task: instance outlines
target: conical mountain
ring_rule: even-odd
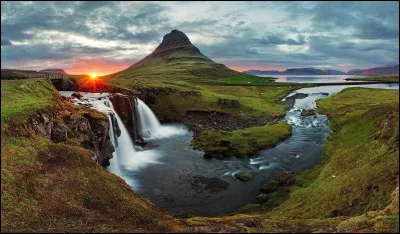
[[[245,74],[227,68],[225,65],[216,63],[206,56],[201,53],[199,49],[192,44],[187,36],[182,32],[177,30],[173,30],[164,36],[162,42],[152,53],[123,71],[110,75],[111,77],[122,78],[138,78],[155,79],[160,78],[164,79],[201,78],[218,78],[238,76],[244,75]]]

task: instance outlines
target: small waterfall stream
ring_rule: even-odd
[[[139,116],[140,124],[140,130],[143,138],[150,138],[156,135],[159,133],[161,125],[158,120],[154,113],[152,111],[142,100],[138,99],[137,100],[138,104],[137,108]]]

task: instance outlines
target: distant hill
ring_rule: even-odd
[[[285,71],[281,72],[274,70],[268,70],[264,71],[260,70],[252,70],[244,71],[244,73],[254,75],[324,75],[337,74],[341,74],[341,71],[335,70],[322,70],[314,68],[292,68],[290,69],[286,69]],[[345,74],[344,71],[343,74]]]
[[[347,72],[339,71],[341,70],[327,69],[322,70],[324,71],[330,75],[345,75],[346,73]]]
[[[288,69],[282,73],[289,75],[327,75],[328,73],[322,70],[313,68],[295,68],[291,69]]]
[[[249,71],[244,71],[244,73],[252,75],[276,75],[282,73],[276,70],[247,70]]]
[[[51,78],[61,78],[65,74],[67,73],[55,73],[43,72],[39,72],[31,70],[26,70],[8,69],[1,69],[1,79],[4,80],[24,79],[32,79]]]
[[[367,69],[362,69],[350,70],[347,74],[367,75],[390,75],[399,74],[399,64],[395,65],[390,65],[386,66],[378,67]]]
[[[243,73],[229,69],[225,65],[216,63],[206,56],[201,53],[199,49],[192,44],[187,36],[182,32],[177,30],[173,30],[164,36],[161,43],[151,54],[124,70],[104,77],[124,78],[131,79],[137,78],[150,79],[161,79],[187,78],[191,79],[204,78],[219,78],[241,76],[245,75]]]
[[[67,74],[63,69],[43,69],[45,70],[41,70],[38,72],[52,73]]]
[[[351,69],[353,70],[349,70],[346,74],[351,75],[356,74],[362,71],[362,69]]]

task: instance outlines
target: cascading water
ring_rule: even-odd
[[[114,108],[113,104],[108,97],[111,94],[103,93],[87,93],[81,92],[82,98],[78,99],[72,99],[72,103],[80,105],[88,105],[108,116],[109,122],[109,128],[110,140],[114,147],[113,158],[110,159],[110,164],[107,168],[109,171],[121,177],[131,186],[136,190],[139,190],[139,183],[132,178],[132,173],[134,173],[150,164],[155,164],[159,163],[158,159],[161,155],[151,150],[141,151],[136,151],[135,146],[129,133],[125,125]],[[175,134],[180,132],[166,127],[161,131],[159,130],[162,128],[157,118],[148,106],[138,98],[138,105],[136,109],[140,119],[140,124],[139,128],[144,130],[146,135],[143,137],[150,138],[154,138],[158,132],[161,132],[166,136]],[[63,91],[59,94],[70,97],[73,92]],[[115,133],[116,129],[119,129],[119,133]],[[162,137],[163,135],[157,135]]]
[[[154,113],[152,111],[142,100],[138,99],[137,100],[137,104],[138,102],[137,108],[139,116],[140,124],[140,130],[143,138],[149,138],[153,137],[159,133],[161,125],[158,120]]]

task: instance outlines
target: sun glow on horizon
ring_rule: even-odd
[[[97,78],[97,74],[93,73],[91,73],[90,76],[91,79],[96,79]]]

